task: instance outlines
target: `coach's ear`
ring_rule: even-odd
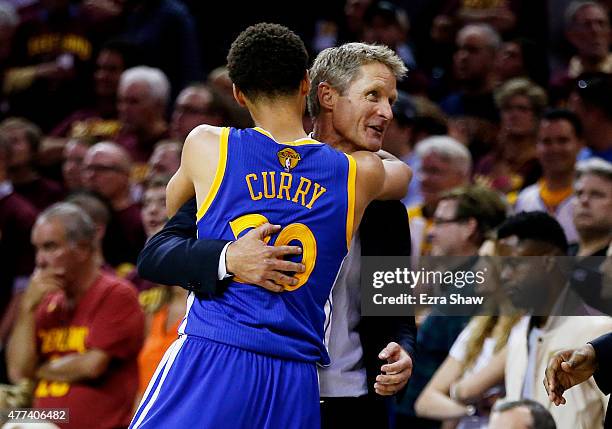
[[[338,92],[328,83],[324,81],[325,82],[320,82],[317,88],[317,94],[320,106],[322,110],[332,110],[337,100],[338,96]]]
[[[237,88],[235,84],[232,84],[234,97],[238,104],[243,107],[246,107],[246,102],[245,97],[241,90]]]

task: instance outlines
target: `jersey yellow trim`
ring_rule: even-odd
[[[347,249],[350,249],[351,242],[352,240],[355,211],[355,200],[356,178],[356,163],[354,159],[351,155],[345,154],[347,156],[349,163],[349,167],[347,185],[348,204],[347,211],[346,231]]]
[[[216,172],[213,182],[205,199],[197,213],[196,222],[200,220],[206,213],[213,201],[219,189],[223,179],[226,167],[229,132],[230,128],[226,127],[222,129],[220,137],[219,156]]]
[[[253,129],[265,135],[271,139],[278,144],[289,146],[300,146],[313,144],[322,145],[323,143],[310,138],[305,138],[294,141],[284,142],[277,142],[275,138],[273,137],[271,133],[260,127],[254,127]]]

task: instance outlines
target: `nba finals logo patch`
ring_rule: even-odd
[[[300,155],[294,149],[290,148],[285,148],[277,153],[278,159],[281,165],[287,173],[288,172],[297,166],[298,163],[301,159]]]

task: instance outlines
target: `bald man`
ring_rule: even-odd
[[[123,147],[111,142],[101,142],[91,147],[87,152],[83,161],[83,183],[85,188],[98,194],[105,199],[111,209],[111,217],[103,243],[103,252],[105,259],[111,266],[116,267],[124,263],[134,264],[139,252],[143,247],[146,238],[140,215],[141,206],[132,199],[130,193],[130,173],[132,166],[131,158],[128,153]]]
[[[212,91],[206,84],[194,84],[183,89],[176,99],[170,125],[170,132],[171,138],[184,142],[188,134],[198,125],[205,124],[216,126],[221,126],[227,122],[227,115],[222,109],[221,105]]]

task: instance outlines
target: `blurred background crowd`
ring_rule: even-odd
[[[422,255],[473,256],[496,230],[496,248],[506,246],[506,255],[537,255],[540,249],[520,247],[520,240],[536,239],[567,255],[609,256],[612,233],[612,58],[610,47],[610,1],[528,0],[359,0],[313,1],[299,5],[277,1],[236,4],[187,0],[0,0],[0,350],[4,354],[35,266],[55,263],[49,242],[31,243],[32,228],[40,214],[59,201],[71,204],[41,219],[60,217],[66,229],[93,223],[90,239],[98,268],[131,284],[135,293],[112,305],[131,309],[121,324],[123,337],[114,339],[122,357],[140,368],[140,395],[183,317],[186,290],[149,283],[138,277],[134,264],[146,240],[165,224],[165,185],[180,164],[181,146],[189,132],[199,124],[251,127],[250,115],[235,103],[224,59],[232,39],[249,24],[265,20],[286,25],[301,35],[313,57],[323,49],[351,41],[385,44],[395,50],[409,69],[408,77],[398,83],[399,94],[383,147],[411,166],[415,175],[404,201],[410,217],[413,263]],[[535,399],[525,405],[535,417],[551,405],[535,393],[556,338],[572,332],[575,347],[612,328],[612,318],[580,321],[566,318],[534,324],[518,317],[445,317],[431,314],[419,320],[418,351],[413,377],[396,407],[397,427],[487,427],[492,398]],[[554,416],[559,428],[599,428],[608,399],[593,384]],[[2,356],[0,367],[4,406],[28,404],[30,383],[13,377]],[[521,371],[511,354],[544,337],[551,343],[537,354],[530,354]],[[577,290],[588,305],[597,308],[612,298],[607,288]],[[50,331],[33,338],[49,357],[65,354]],[[62,382],[36,386],[35,397],[55,397],[61,406]],[[508,377],[524,379],[522,371],[532,371],[535,385],[509,386]],[[596,275],[607,267],[584,263],[582,277]],[[522,215],[506,220],[512,213],[545,212],[548,217]],[[78,258],[64,262],[64,268],[78,270]],[[106,394],[115,395],[125,384],[115,382]],[[69,209],[75,205],[88,216],[84,221]],[[466,403],[476,404],[475,415],[466,415]],[[64,332],[68,336],[78,343],[79,332]],[[519,243],[503,242],[504,237],[519,237]],[[123,393],[135,400],[136,390]],[[312,127],[305,113],[305,128]]]

